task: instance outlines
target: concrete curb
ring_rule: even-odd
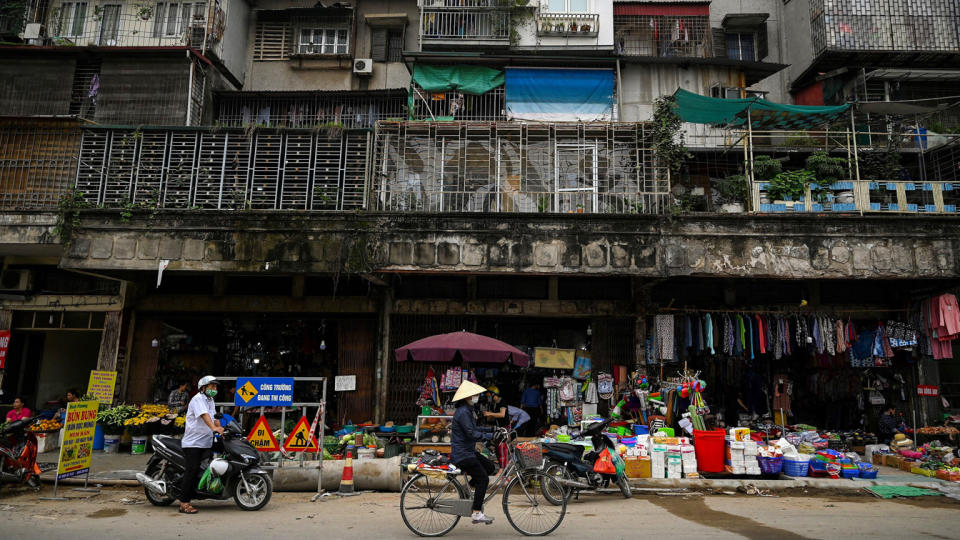
[[[631,479],[630,483],[632,487],[645,488],[673,488],[702,489],[706,488],[721,489],[736,489],[742,486],[751,485],[759,489],[766,490],[807,488],[833,490],[858,490],[872,486],[905,485],[936,490],[943,484],[936,482],[892,482],[879,479],[848,479],[802,478],[785,478],[776,480],[760,479]]]

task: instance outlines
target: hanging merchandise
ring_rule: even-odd
[[[574,379],[567,377],[562,377],[561,380],[559,390],[559,398],[561,402],[568,403],[576,401],[576,390]]]
[[[605,400],[612,399],[614,392],[614,380],[612,374],[601,372],[598,374],[597,387],[597,391],[600,398]]]
[[[573,378],[580,380],[586,380],[590,378],[592,373],[592,365],[590,353],[586,351],[577,351],[573,374]]]
[[[544,377],[543,382],[543,388],[551,388],[555,389],[560,387],[560,378],[553,376],[548,377]]]
[[[583,393],[584,393],[584,399],[585,403],[596,404],[599,402],[599,398],[597,388],[597,384],[591,381],[586,383],[586,388]]]
[[[547,388],[546,401],[546,411],[548,418],[555,419],[560,417],[560,410],[559,389],[556,387]]]
[[[657,315],[655,318],[655,328],[654,353],[657,359],[662,360],[674,360],[675,345],[674,332],[674,315]]]

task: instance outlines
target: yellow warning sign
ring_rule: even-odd
[[[237,393],[242,400],[247,403],[256,396],[258,392],[255,386],[248,380],[241,388],[237,390]]]
[[[310,432],[309,424],[306,416],[303,416],[296,425],[285,441],[283,445],[284,450],[291,452],[298,452],[302,451],[311,452],[318,452],[319,448],[316,440]]]
[[[272,432],[265,418],[262,414],[247,437],[248,441],[256,448],[260,451],[269,452],[279,451],[279,445]]]

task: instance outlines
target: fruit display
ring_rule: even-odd
[[[64,426],[57,419],[42,419],[35,422],[28,427],[27,431],[38,433],[43,433],[59,431]]]

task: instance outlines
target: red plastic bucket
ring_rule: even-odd
[[[694,430],[694,443],[696,456],[697,460],[698,470],[705,472],[724,472],[725,432],[721,429],[705,431]]]

